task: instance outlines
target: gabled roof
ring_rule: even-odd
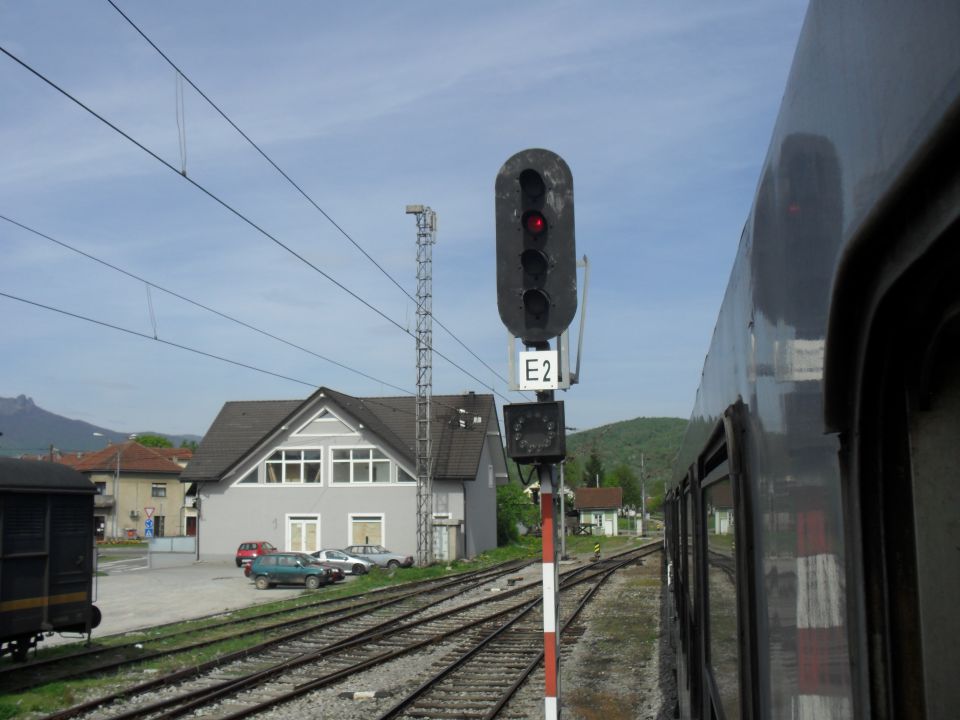
[[[181,466],[166,457],[157,449],[143,446],[133,440],[117,445],[112,445],[95,452],[85,453],[82,458],[70,465],[79,472],[117,472],[118,468],[120,473],[153,473],[178,475],[184,470]]]
[[[416,398],[412,396],[359,398],[322,387],[305,400],[269,401],[232,401],[225,404],[209,429],[186,470],[181,475],[181,481],[218,481],[262,442],[311,409],[326,406],[352,424],[362,425],[411,467],[416,465]],[[462,395],[434,395],[432,399],[431,433],[434,453],[434,477],[438,479],[475,479],[494,407],[493,396],[467,393]]]
[[[586,487],[575,489],[575,507],[578,509],[599,509],[622,508],[623,489],[619,487],[611,487],[593,488]]]

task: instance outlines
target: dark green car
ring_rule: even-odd
[[[252,563],[250,575],[258,589],[265,589],[280,584],[302,584],[308,589],[316,589],[333,581],[332,570],[318,563],[316,559],[305,553],[291,552],[281,552],[258,556]]]

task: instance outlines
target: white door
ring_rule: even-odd
[[[319,516],[313,515],[309,516],[287,516],[287,534],[286,550],[293,552],[302,552],[311,553],[321,549],[319,543],[320,537]]]
[[[435,560],[450,561],[449,548],[449,536],[450,534],[448,526],[433,526],[433,554]]]

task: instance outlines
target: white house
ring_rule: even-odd
[[[614,536],[618,535],[618,517],[622,504],[623,490],[618,487],[608,487],[596,488],[584,487],[575,489],[575,506],[578,512],[581,527],[590,527],[590,534],[597,535]]]
[[[305,400],[226,402],[208,431],[180,480],[197,484],[199,521],[198,552],[202,559],[232,558],[241,541],[266,540],[283,549],[308,552],[365,543],[381,544],[396,552],[416,555],[417,517],[416,506],[415,397],[357,398],[322,387]],[[470,557],[496,546],[496,486],[507,481],[506,463],[493,396],[471,394],[432,396],[431,433],[434,459],[432,505],[434,557],[438,560]]]

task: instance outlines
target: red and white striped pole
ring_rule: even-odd
[[[559,634],[557,624],[559,612],[558,587],[558,575],[556,549],[556,528],[554,513],[553,464],[540,464],[538,468],[540,494],[543,576],[542,581],[543,603],[545,691],[545,720],[559,719],[560,675]]]

